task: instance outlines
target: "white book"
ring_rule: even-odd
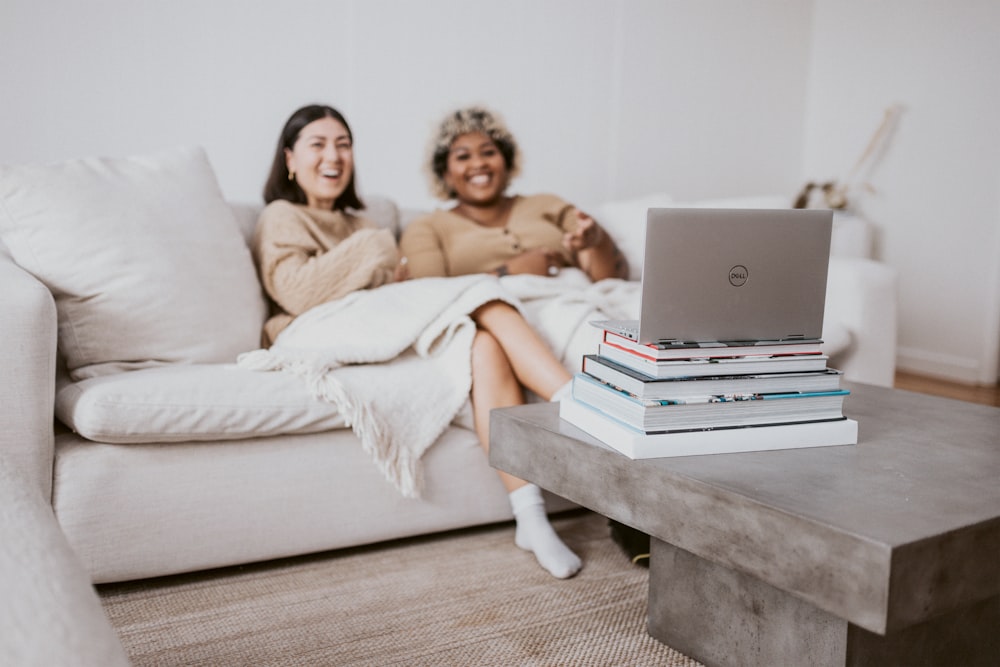
[[[857,444],[857,422],[848,418],[802,423],[647,433],[633,428],[570,398],[564,398],[560,403],[560,417],[631,459],[670,457],[843,445]]]

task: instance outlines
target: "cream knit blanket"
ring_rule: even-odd
[[[272,347],[243,354],[238,361],[240,366],[263,371],[280,370],[301,376],[316,397],[336,406],[384,475],[405,497],[419,497],[421,488],[420,458],[455,418],[468,399],[471,383],[471,346],[476,327],[469,314],[488,301],[503,300],[521,309],[572,371],[580,368],[579,354],[573,351],[573,339],[583,339],[582,352],[596,352],[596,329],[585,324],[588,319],[629,316],[634,291],[628,282],[606,280],[594,285],[578,270],[564,270],[558,279],[516,275],[501,279],[482,274],[450,278],[416,279],[360,291],[316,307],[299,316],[279,336]]]

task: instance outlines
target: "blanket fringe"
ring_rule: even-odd
[[[242,367],[256,371],[274,371],[283,369],[284,365],[279,357],[266,349],[258,349],[252,351],[240,354],[237,358],[237,364]]]
[[[405,498],[419,498],[422,484],[418,462],[406,454],[405,448],[395,446],[390,428],[369,405],[352,401],[343,384],[329,371],[311,374],[306,380],[314,396],[335,406],[362,444],[363,450],[371,456],[377,467]]]

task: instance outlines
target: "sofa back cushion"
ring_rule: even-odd
[[[594,212],[595,217],[615,240],[629,263],[629,279],[641,280],[644,257],[644,238],[647,212],[648,208],[723,208],[782,209],[791,207],[791,198],[773,195],[738,197],[691,201],[678,201],[668,194],[661,193],[607,202]],[[871,225],[861,218],[845,211],[834,211],[831,245],[831,256],[871,258],[873,245]]]
[[[362,200],[366,208],[354,212],[376,224],[380,228],[389,229],[398,240],[400,233],[400,212],[395,202],[391,199],[383,195],[362,195]],[[244,202],[232,202],[230,205],[238,223],[239,228],[248,246],[251,244],[254,231],[260,214],[264,208],[264,204],[252,204]]]
[[[595,218],[610,235],[627,260],[629,269],[628,280],[640,280],[643,267],[645,239],[645,231],[648,208],[673,207],[673,198],[667,194],[651,194],[645,196],[624,200],[608,201],[593,212]]]
[[[91,158],[53,164],[0,167],[0,236],[15,260],[44,283],[54,295],[58,313],[59,347],[73,380],[174,363],[233,362],[238,354],[258,347],[266,306],[251,257],[230,207],[224,200],[207,156],[201,148],[181,148],[153,155],[121,159]]]

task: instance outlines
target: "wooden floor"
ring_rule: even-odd
[[[988,386],[973,386],[926,377],[900,371],[895,376],[895,388],[938,396],[1000,407],[1000,385]]]

